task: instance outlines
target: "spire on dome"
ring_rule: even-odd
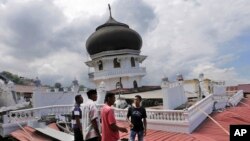
[[[110,18],[112,18],[111,7],[109,3],[108,5],[110,16]]]

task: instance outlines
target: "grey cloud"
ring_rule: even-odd
[[[46,55],[52,49],[48,47],[46,43],[49,39],[53,33],[54,28],[56,28],[60,23],[64,21],[64,17],[61,11],[55,6],[51,3],[46,1],[31,1],[33,2],[10,4],[6,3],[6,8],[3,19],[5,27],[7,27],[9,32],[10,32],[11,36],[5,39],[4,40],[5,44],[13,49],[12,55],[17,57],[22,58],[40,57]]]
[[[2,39],[4,43],[12,49],[10,53],[14,56],[23,59],[40,58],[45,57],[50,54],[58,50],[65,48],[70,51],[86,54],[85,43],[87,38],[95,29],[94,25],[98,26],[98,22],[99,23],[105,22],[104,17],[97,17],[90,19],[84,19],[85,16],[79,17],[68,23],[66,22],[66,18],[63,14],[62,11],[51,2],[43,1],[32,1],[27,3],[17,4],[6,4],[7,9],[5,11],[3,20],[4,27],[8,29],[2,29],[4,30],[8,30],[11,35],[6,38]]]
[[[154,9],[147,4],[141,0],[136,1],[134,0],[121,0],[119,1],[115,1],[113,5],[112,6],[112,14],[114,15],[113,17],[120,22],[123,22],[127,24],[133,29],[140,33],[142,35],[151,30],[156,26],[157,22],[158,21],[154,12]]]
[[[93,19],[89,19],[87,20],[83,18],[79,18],[79,19],[73,21],[69,24],[63,27],[55,33],[50,41],[48,42],[50,46],[52,46],[56,48],[66,48],[71,51],[83,54],[86,54],[85,43],[87,39],[94,30],[96,28],[91,24],[96,23],[98,23],[98,21]]]

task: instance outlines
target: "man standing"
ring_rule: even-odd
[[[116,121],[113,109],[110,107],[114,104],[115,100],[115,94],[111,93],[106,93],[105,98],[105,104],[102,109],[101,111],[102,127],[102,141],[118,141],[119,139],[119,131],[124,132],[128,132],[126,128],[117,126],[116,123]]]
[[[138,139],[138,141],[143,141],[143,136],[146,136],[147,121],[146,120],[147,117],[145,108],[140,106],[141,101],[142,99],[140,95],[136,95],[134,101],[134,105],[130,107],[129,107],[127,115],[127,120],[129,123],[131,128],[130,135],[130,141],[135,141],[135,137],[137,133]],[[129,117],[131,117],[131,121],[130,122]],[[142,120],[143,118],[143,122],[142,124]]]
[[[101,137],[100,132],[98,126],[99,128],[98,114],[98,110],[95,103],[93,102],[97,100],[97,91],[95,90],[89,90],[87,93],[88,99],[85,103],[83,107],[83,125],[84,129],[83,130],[84,140],[87,141],[101,141]]]
[[[80,106],[83,102],[83,99],[81,95],[76,95],[75,97],[75,101],[76,103],[74,108],[72,112],[72,124],[74,132],[74,141],[83,141],[82,128],[81,122],[82,116],[82,112]]]

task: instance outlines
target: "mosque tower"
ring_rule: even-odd
[[[146,58],[146,56],[140,55],[140,50],[142,46],[142,38],[137,32],[133,30],[126,24],[118,22],[113,18],[111,14],[111,9],[109,5],[110,16],[107,22],[97,27],[95,32],[87,39],[86,44],[86,49],[90,56],[91,60],[86,62],[87,66],[94,68],[94,72],[89,73],[89,79],[95,83],[97,88],[103,81],[105,84],[106,90],[111,90],[119,88],[136,88],[141,87],[141,80],[144,75],[146,75],[146,68],[140,67],[140,63],[142,63]]]

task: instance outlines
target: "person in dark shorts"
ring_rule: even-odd
[[[140,105],[142,99],[140,95],[136,95],[134,99],[134,105],[130,107],[129,107],[127,115],[127,120],[129,123],[131,129],[130,132],[130,141],[135,141],[136,134],[138,137],[138,141],[143,141],[144,136],[146,136],[147,123],[146,119],[147,117],[145,108]],[[131,120],[129,119],[131,116]],[[143,119],[143,123],[142,121]]]
[[[82,111],[80,106],[83,102],[83,99],[81,95],[76,95],[75,97],[75,101],[76,103],[74,108],[72,112],[72,124],[74,132],[74,141],[83,141],[82,126],[81,122],[82,116]]]

